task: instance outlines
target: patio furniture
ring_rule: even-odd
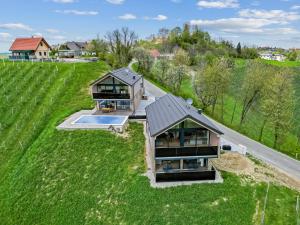
[[[113,109],[111,108],[103,108],[100,110],[104,113],[108,113],[113,112]]]

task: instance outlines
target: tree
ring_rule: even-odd
[[[247,59],[255,59],[259,57],[257,56],[259,56],[256,48],[252,48],[244,47],[242,51],[242,55],[241,53],[242,58]]]
[[[116,59],[118,66],[124,66],[128,64],[130,62],[131,58],[131,51],[134,46],[135,45],[137,40],[137,36],[134,31],[129,30],[129,28],[125,27],[121,28],[121,30],[117,29],[111,32],[108,32],[106,36],[105,37],[108,43],[110,52],[116,57]]]
[[[174,60],[174,64],[178,66],[178,65],[182,65],[186,66],[190,65],[190,60],[189,56],[186,51],[185,51],[182,49],[178,49],[175,53]]]
[[[237,44],[236,50],[239,57],[241,56],[242,52],[242,50],[240,42]]]
[[[175,27],[175,28],[171,30],[168,36],[168,40],[173,46],[178,45],[179,45],[182,31],[180,27]]]
[[[186,72],[185,67],[181,65],[177,66],[171,66],[168,71],[167,73],[167,77],[166,82],[168,86],[171,90],[174,93],[178,92],[180,89],[182,82],[184,76]]]
[[[291,51],[288,55],[287,54],[288,60],[292,61],[296,61],[298,56],[297,52],[295,50]]]
[[[88,43],[87,47],[87,51],[90,53],[94,53],[98,56],[103,59],[105,58],[105,55],[108,51],[108,44],[103,40],[98,37],[100,36],[97,36],[97,38],[92,40],[92,41]]]
[[[138,47],[132,50],[132,56],[136,59],[138,64],[138,68],[137,68],[139,72],[144,73],[149,73],[151,68],[153,64],[153,59],[148,51],[141,47]]]
[[[228,62],[224,57],[220,59],[216,59],[213,64],[206,64],[202,70],[196,74],[194,84],[194,88],[196,93],[202,104],[204,110],[211,106],[212,108],[212,114],[214,114],[216,104],[218,99],[220,99],[221,109],[221,119],[223,119],[224,109],[224,96],[229,86],[230,76],[230,68]]]
[[[294,99],[294,92],[292,80],[290,75],[290,71],[282,69],[276,73],[269,81],[267,86],[267,90],[268,94],[263,98],[262,105],[262,110],[265,115],[268,119],[268,122],[273,126],[274,132],[274,142],[273,146],[276,150],[276,148],[280,147],[280,144],[286,135],[289,130],[291,126],[291,122],[293,117],[294,108],[295,104]]]
[[[167,74],[170,67],[170,65],[169,61],[165,59],[160,59],[162,60],[158,60],[154,65],[151,70],[151,74],[153,74],[154,78],[160,82],[160,83],[165,84],[167,83]]]
[[[241,127],[249,111],[254,104],[259,101],[263,92],[264,92],[265,85],[268,80],[269,79],[272,72],[271,67],[264,64],[258,61],[250,61],[247,66],[245,78],[244,78],[241,90],[242,107],[242,111],[240,119],[240,127]]]
[[[190,34],[191,36],[190,31],[190,26],[187,22],[185,25],[184,23],[184,26],[182,34],[182,41],[185,42],[189,43],[190,41]]]
[[[166,40],[169,34],[169,29],[165,28],[160,28],[158,32],[158,37],[162,39],[162,40]]]

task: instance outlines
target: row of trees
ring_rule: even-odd
[[[179,90],[183,80],[184,76],[187,72],[187,67],[190,63],[190,59],[187,53],[183,49],[179,49],[175,52],[174,59],[171,61],[166,59],[162,59],[154,61],[153,57],[150,55],[149,51],[141,47],[133,49],[132,53],[133,57],[137,60],[137,69],[139,72],[147,75],[161,83],[163,85],[169,88],[172,92],[177,93]]]
[[[259,112],[262,119],[262,123],[256,126],[260,126],[259,141],[263,140],[262,139],[264,129],[267,123],[273,127],[274,133],[274,148],[278,148],[291,128],[292,121],[295,103],[294,100],[294,91],[292,81],[291,71],[283,68],[279,69],[255,60],[256,61],[249,61],[246,70],[242,85],[236,89],[235,95],[235,103],[231,118],[231,124],[236,114],[237,106],[241,106],[240,110],[239,127],[241,128],[248,117],[250,110]],[[221,58],[213,60],[213,63],[206,63],[199,71],[196,75],[194,83],[195,91],[202,104],[203,110],[211,109],[211,112],[214,116],[216,105],[220,106],[220,118],[224,121],[224,99],[228,93],[233,84],[232,79],[232,65],[229,59]]]
[[[223,122],[224,112],[224,98],[229,89],[232,72],[231,73],[232,68],[232,64],[230,59],[226,58],[215,59],[211,60],[206,59],[204,66],[196,73],[194,81],[194,86],[195,92],[197,96],[201,101],[203,110],[206,110],[210,107],[212,107],[212,115],[214,115],[216,106],[219,103],[221,107],[221,119]]]
[[[256,49],[247,47],[246,46],[242,47],[240,43],[235,47],[231,42],[224,40],[216,41],[212,39],[208,32],[205,32],[200,29],[199,26],[191,26],[188,24],[184,24],[183,28],[179,27],[176,27],[170,30],[165,28],[160,29],[157,35],[152,35],[151,37],[152,41],[144,42],[146,41],[141,41],[140,43],[143,47],[147,47],[151,48],[156,47],[162,52],[168,52],[168,53],[176,51],[176,49],[180,48],[186,51],[190,58],[190,65],[197,65],[199,62],[199,57],[204,54],[208,52],[216,56],[221,57],[237,57],[249,59],[253,59],[258,57],[258,53]],[[161,44],[152,44],[158,42]]]
[[[89,52],[94,53],[103,60],[107,61],[107,63],[114,67],[127,66],[130,61],[131,61],[132,57],[131,51],[135,46],[137,42],[137,37],[136,33],[128,28],[124,27],[125,28],[117,29],[106,34],[104,39],[101,39],[98,37],[90,42],[87,48]]]

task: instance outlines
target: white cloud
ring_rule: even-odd
[[[125,14],[121,16],[117,17],[120,19],[125,20],[133,20],[137,18],[135,15],[128,13],[126,14]]]
[[[69,14],[75,15],[88,16],[94,16],[99,14],[99,12],[97,11],[88,11],[72,10],[55,10],[56,13]]]
[[[300,9],[300,5],[295,5],[291,7],[292,10],[296,10]]]
[[[0,32],[0,39],[7,39],[11,37],[11,34],[4,32]]]
[[[46,31],[46,32],[54,34],[57,33],[59,33],[59,30],[50,28],[44,30]]]
[[[167,20],[169,18],[167,16],[163,15],[159,14],[161,15],[157,15],[157,16],[151,19],[155,20],[162,21],[164,20]]]
[[[58,3],[64,3],[62,4],[69,3],[73,3],[76,1],[74,0],[52,0],[53,2]]]
[[[201,8],[220,8],[218,9],[227,8],[237,8],[239,7],[239,3],[238,0],[202,0],[197,3],[197,5]]]
[[[260,28],[264,26],[273,24],[276,23],[269,20],[264,19],[246,18],[226,18],[226,19],[206,20],[192,20],[189,22],[193,25],[199,25],[203,27],[207,27],[214,28],[222,30],[227,29],[231,29],[250,28],[248,29]]]
[[[179,0],[171,0],[171,2],[176,3],[181,3],[183,1]]]
[[[33,30],[30,26],[22,24],[23,23],[7,23],[5,24],[0,24],[0,28],[4,29],[17,30],[22,30],[31,31]]]
[[[300,14],[299,14],[296,12],[288,12],[281,10],[263,10],[249,9],[245,9],[238,12],[241,17],[251,18],[266,19],[274,20],[283,23],[287,23],[288,21],[292,21],[299,20],[300,18]]]
[[[198,25],[204,28],[215,30],[227,33],[240,34],[240,33],[249,34],[261,34],[270,35],[295,34],[300,32],[294,28],[288,27],[275,27],[271,28],[268,26],[272,25],[281,24],[281,22],[273,20],[268,19],[252,18],[226,18],[228,19],[206,20],[192,20],[189,22],[193,25]]]
[[[112,4],[114,4],[119,5],[124,3],[126,1],[124,0],[105,0],[108,2]]]

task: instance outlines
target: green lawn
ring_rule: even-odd
[[[144,143],[143,128],[141,124],[131,123],[128,131],[129,137],[123,138],[106,131],[58,131],[54,128],[66,117],[76,111],[94,106],[88,92],[88,84],[109,69],[102,63],[78,64],[40,63],[8,63],[4,66],[1,62],[0,67],[0,174],[0,224],[10,225],[47,224],[51,225],[65,224],[188,224],[260,224],[266,187],[265,183],[250,183],[239,177],[223,172],[224,184],[209,184],[186,186],[164,189],[155,189],[150,187],[148,179],[143,174],[146,169],[144,158]],[[295,206],[298,193],[283,187],[271,185],[266,211],[266,224],[280,224],[284,225],[295,224],[296,218]]]
[[[285,61],[281,62],[273,60],[261,60],[268,64],[276,66],[285,67],[300,67],[300,61]]]

